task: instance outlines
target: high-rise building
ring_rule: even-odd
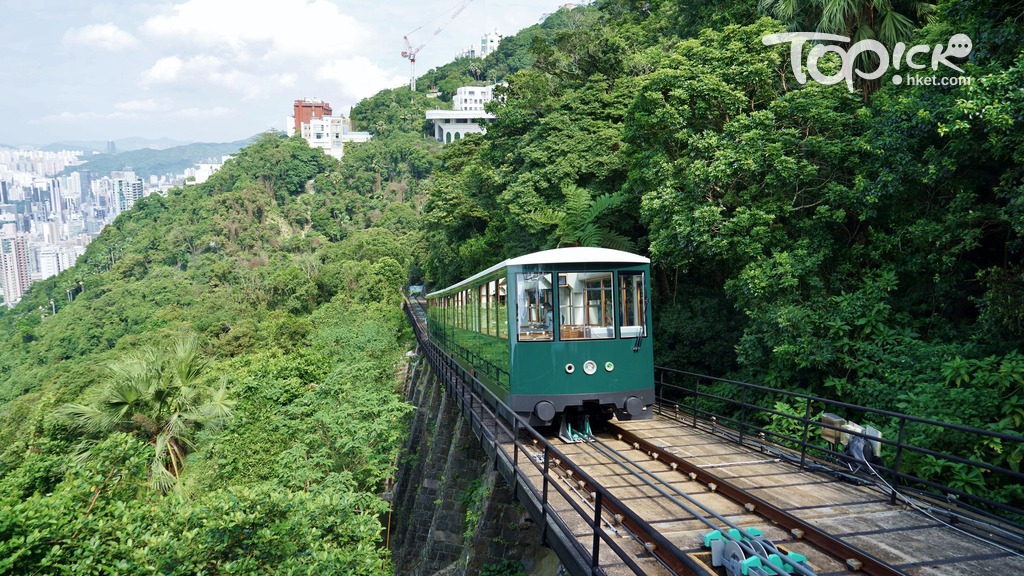
[[[58,221],[63,222],[64,216],[64,210],[62,194],[62,190],[59,178],[54,178],[50,180],[49,196],[48,200],[49,204],[49,213],[53,215]]]
[[[20,299],[31,283],[27,238],[22,235],[6,235],[0,238],[0,283],[4,291],[4,300],[9,308],[13,307]]]
[[[290,128],[288,135],[301,132],[303,123],[309,123],[314,118],[322,118],[332,116],[332,110],[330,104],[317,98],[308,98],[300,100],[294,100],[293,122]]]
[[[111,172],[114,201],[114,206],[117,213],[130,209],[139,199],[143,197],[144,187],[143,182],[133,171],[127,171],[123,172]]]

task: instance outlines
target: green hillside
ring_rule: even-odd
[[[556,246],[599,245],[634,249],[653,258],[656,360],[661,365],[736,378],[1008,433],[1024,430],[1024,139],[1023,8],[982,0],[943,0],[927,11],[896,2],[877,18],[869,3],[802,3],[789,15],[783,3],[739,1],[603,0],[556,15],[502,42],[499,51],[481,60],[460,60],[424,74],[417,91],[385,90],[355,106],[351,118],[375,139],[349,148],[340,164],[298,140],[263,134],[202,185],[146,198],[104,230],[73,269],[34,285],[18,308],[0,312],[0,573],[392,573],[387,551],[378,548],[383,486],[391,473],[409,409],[395,390],[395,374],[411,337],[399,310],[399,290],[406,281],[441,287],[509,257]],[[789,29],[849,33],[852,25],[887,43],[943,45],[955,34],[968,34],[975,48],[961,66],[970,84],[951,86],[894,84],[891,74],[848,87],[797,81],[787,45],[765,46],[762,37]],[[489,109],[498,116],[486,132],[442,147],[426,135],[423,110],[449,104],[426,97],[427,88],[504,81]],[[929,478],[1004,502],[1020,502],[1023,488],[968,468],[919,461],[902,464]],[[988,444],[957,448],[993,464],[1019,470],[1024,453]],[[906,439],[942,450],[947,438]],[[960,76],[946,67],[935,75]]]
[[[146,198],[104,230],[73,269],[33,286],[23,303],[0,318],[0,573],[200,573],[388,573],[388,553],[375,547],[382,531],[377,517],[388,507],[377,495],[392,470],[408,410],[396,390],[395,369],[408,346],[409,332],[398,304],[415,233],[396,223],[415,207],[414,195],[393,203],[352,194],[344,185],[336,161],[298,140],[267,133],[245,149],[205,184]]]
[[[97,174],[108,174],[113,171],[132,170],[140,177],[182,174],[184,170],[202,162],[212,161],[219,162],[223,156],[232,155],[252,141],[253,139],[224,143],[195,143],[158,150],[147,148],[112,154],[96,154],[85,156],[85,163],[66,169],[65,173],[87,169]]]

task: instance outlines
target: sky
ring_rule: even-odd
[[[19,146],[78,140],[115,140],[128,137],[167,138],[188,142],[230,142],[271,129],[283,130],[295,99],[319,98],[330,103],[336,116],[347,115],[351,106],[382,89],[405,85],[409,82],[410,62],[401,56],[407,34],[413,47],[425,44],[417,55],[416,69],[419,74],[452,60],[457,51],[478,43],[483,33],[496,31],[505,37],[536,23],[568,0],[470,0],[462,12],[445,24],[464,0],[30,0],[0,0],[0,144]]]

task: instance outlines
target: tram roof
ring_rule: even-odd
[[[650,263],[649,258],[628,252],[606,248],[586,247],[567,247],[541,251],[527,254],[506,260],[455,284],[433,292],[429,296],[471,284],[475,281],[505,267],[512,266],[556,264],[616,263],[623,264],[645,264]]]

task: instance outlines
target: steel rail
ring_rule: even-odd
[[[737,530],[745,537],[750,537],[745,529],[716,511],[710,506],[702,503],[692,496],[670,484],[637,462],[597,438],[596,441],[589,444],[607,458],[620,466],[696,519],[700,521],[713,530],[721,529],[722,527],[707,519],[708,516],[713,517],[724,525]],[[779,559],[797,573],[806,576],[814,576],[814,572],[795,563],[783,554]],[[670,494],[664,489],[656,485],[653,481],[643,477],[643,475],[649,476],[666,487],[670,491],[686,500],[689,504],[683,502]],[[764,562],[770,562],[769,558],[755,551],[755,555]],[[728,533],[722,533],[726,538],[733,539]],[[759,515],[755,508],[752,514]],[[699,511],[689,505],[701,509]]]
[[[720,477],[710,473],[682,458],[663,449],[652,442],[624,429],[616,427],[616,434],[621,434],[622,441],[632,444],[670,464],[676,464],[678,470],[690,475],[696,481],[706,484],[715,483],[717,492],[742,506],[753,505],[755,512],[784,528],[796,537],[810,542],[829,554],[844,560],[848,567],[861,570],[874,576],[907,576],[907,574],[875,557],[842,541],[764,500],[739,488]]]
[[[702,569],[699,565],[629,508],[610,495],[602,499],[601,505],[611,513],[616,522],[631,532],[647,551],[657,558],[660,563],[677,575],[711,576],[709,572]],[[568,455],[560,453],[561,457],[553,463],[570,477],[583,471],[583,467],[574,463]],[[591,494],[595,500],[598,493],[590,491],[590,483],[597,484],[596,480],[577,480],[579,489]]]

